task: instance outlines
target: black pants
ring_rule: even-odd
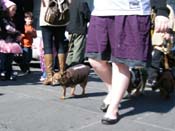
[[[4,71],[5,71],[5,54],[4,53],[0,53],[0,73]]]
[[[0,53],[0,72],[5,72],[6,77],[5,75],[6,79],[9,79],[12,74],[13,70],[12,69],[12,63],[14,58],[14,54],[8,53]]]

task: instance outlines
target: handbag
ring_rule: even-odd
[[[49,23],[50,24],[60,26],[64,26],[68,24],[70,16],[69,15],[69,4],[67,0],[49,0],[49,4],[46,10],[44,18],[45,22]],[[45,6],[44,2],[43,5]],[[42,0],[43,2],[45,1],[43,0]]]

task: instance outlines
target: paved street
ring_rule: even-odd
[[[17,81],[0,81],[0,131],[175,131],[175,92],[172,96],[170,100],[164,100],[160,97],[158,92],[154,92],[147,88],[145,92],[142,96],[135,98],[129,100],[123,99],[121,103],[120,113],[121,117],[120,121],[114,125],[101,125],[101,119],[104,114],[100,111],[99,106],[101,105],[102,101],[106,94],[106,89],[103,84],[95,74],[93,71],[91,71],[88,84],[86,90],[87,95],[84,98],[77,94],[81,94],[81,88],[77,87],[76,92],[77,96],[74,98],[68,98],[65,100],[60,100],[59,98],[61,95],[61,86],[46,86],[42,85],[39,81],[40,75],[41,73],[39,68],[36,66],[31,69],[32,73],[27,76],[19,77]],[[68,87],[67,92],[67,97],[69,97],[70,90]],[[15,67],[16,70],[19,70],[18,67]]]

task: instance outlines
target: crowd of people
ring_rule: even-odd
[[[44,85],[54,85],[53,80],[52,82],[53,75],[62,74],[65,70],[67,68],[84,62],[84,58],[88,58],[88,61],[96,73],[102,80],[108,89],[108,93],[103,102],[100,108],[106,112],[104,116],[101,120],[102,124],[115,124],[119,119],[119,111],[118,107],[123,96],[128,87],[130,80],[130,74],[129,67],[145,67],[150,66],[149,70],[152,74],[156,60],[152,59],[151,61],[152,56],[151,54],[153,49],[156,50],[154,56],[158,53],[156,48],[153,48],[151,40],[153,36],[157,35],[163,39],[170,40],[171,36],[168,32],[169,27],[173,30],[175,21],[173,11],[169,5],[167,5],[167,0],[147,0],[143,1],[133,0],[126,1],[120,0],[93,0],[92,10],[89,6],[87,0],[69,0],[70,22],[66,25],[55,25],[47,23],[44,18],[46,10],[49,5],[50,0],[41,0],[40,13],[39,19],[43,40],[43,46],[42,69],[43,75],[42,80]],[[15,60],[20,66],[23,73],[30,73],[30,64],[32,52],[31,45],[32,47],[33,38],[37,37],[35,28],[32,25],[32,13],[28,11],[24,11],[24,31],[19,30],[17,29],[13,20],[18,5],[9,0],[1,0],[2,9],[0,15],[0,69],[0,73],[5,75],[7,80],[12,80],[13,78],[12,61]],[[7,48],[4,49],[1,43],[13,45],[15,43],[16,47],[11,50]],[[154,23],[151,23],[151,10],[155,11]],[[18,55],[22,53],[25,61],[20,62],[18,59]],[[155,82],[157,75],[155,75],[154,79],[150,76],[149,84]],[[163,42],[157,41],[153,44],[163,44]],[[151,34],[152,24],[154,25],[153,34]],[[65,31],[68,31],[68,38],[65,37]],[[56,65],[58,70],[54,71],[54,65]],[[112,63],[112,67],[109,62],[110,60]],[[172,22],[170,25],[170,18]]]

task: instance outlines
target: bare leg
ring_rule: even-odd
[[[104,103],[109,104],[111,100],[110,93],[112,81],[112,68],[110,64],[108,63],[107,62],[107,61],[94,60],[89,58],[89,61],[91,65],[96,73],[102,80],[108,89],[108,94],[104,100]]]
[[[122,99],[126,90],[127,90],[129,84],[130,76],[129,67],[127,67],[127,66],[123,64],[119,64],[113,63],[112,66],[112,80],[111,97],[111,102],[107,111],[105,115],[105,117],[112,119],[116,119],[116,114],[118,111],[118,109],[120,102]]]

